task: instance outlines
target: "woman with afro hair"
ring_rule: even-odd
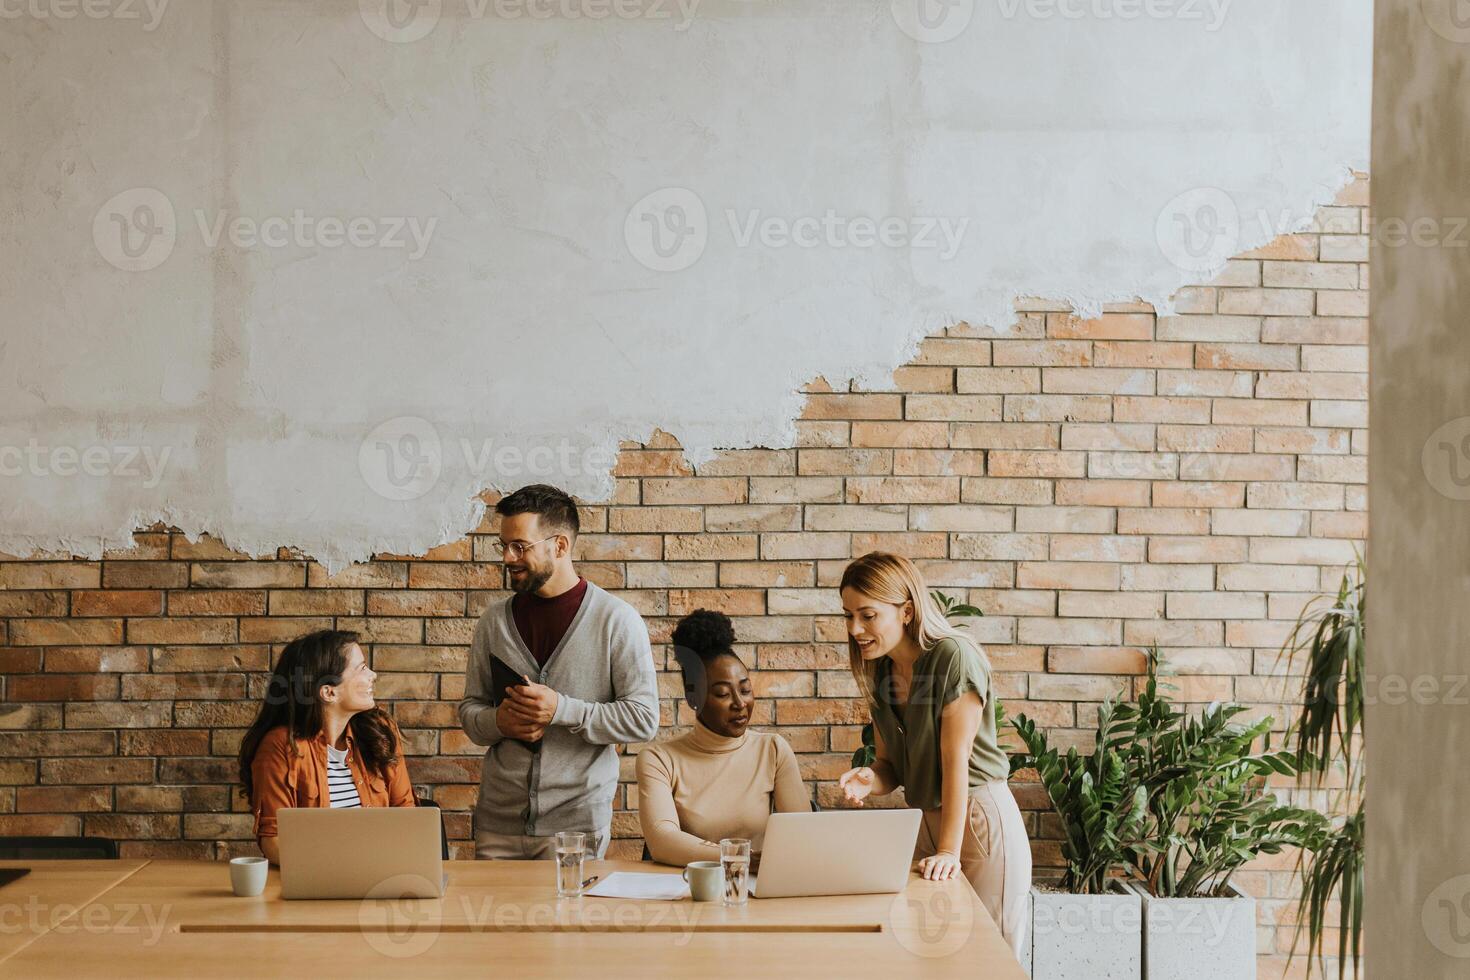
[[[735,639],[730,619],[720,612],[697,610],[679,621],[671,639],[682,674],[686,701],[695,712],[693,729],[679,738],[647,746],[637,755],[640,824],[652,859],[672,866],[720,859],[718,842],[723,838],[751,839],[753,854],[759,853],[770,812],[809,812],[812,807],[792,749],[780,734],[748,730],[755,702],[747,669],[732,649]]]

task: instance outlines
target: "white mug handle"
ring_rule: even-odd
[[[689,870],[687,867],[682,871],[681,876],[684,882],[689,883]]]

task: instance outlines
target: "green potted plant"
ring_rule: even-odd
[[[1140,727],[1136,706],[1109,700],[1099,708],[1093,752],[1085,756],[1071,746],[1064,752],[1049,743],[1048,736],[1023,714],[1012,723],[1026,751],[1012,766],[1034,768],[1064,831],[1061,846],[1065,869],[1056,888],[1033,886],[1030,893],[1031,923],[1028,969],[1034,980],[1120,980],[1142,976],[1141,896],[1123,888],[1121,875],[1135,849],[1142,846],[1148,815],[1146,789],[1133,762]]]
[[[1299,786],[1321,791],[1334,773],[1341,773],[1341,784],[1328,792],[1328,810],[1300,853],[1298,867],[1301,883],[1296,930],[1290,954],[1292,958],[1305,937],[1308,977],[1315,966],[1322,976],[1328,975],[1325,945],[1331,902],[1337,899],[1337,976],[1361,975],[1364,898],[1364,747],[1366,575],[1361,558],[1343,578],[1335,596],[1327,595],[1307,606],[1281,651],[1291,675],[1298,660],[1303,661],[1304,677],[1300,713],[1293,727],[1298,759]]]
[[[1130,704],[1106,703],[1100,708],[1092,755],[1057,751],[1030,720],[1021,715],[1013,723],[1029,753],[1020,763],[1034,765],[1063,828],[1064,892],[1095,897],[1123,887],[1142,905],[1131,930],[1123,908],[1081,917],[1052,892],[1033,888],[1033,978],[1134,975],[1153,980],[1233,980],[1255,976],[1255,902],[1230,884],[1233,874],[1251,858],[1304,844],[1321,826],[1318,813],[1282,804],[1266,790],[1267,776],[1296,774],[1300,763],[1296,753],[1269,748],[1270,717],[1247,725],[1237,720],[1245,706],[1212,704],[1194,716],[1176,709],[1161,691],[1158,650],[1148,654],[1146,677],[1137,700]],[[1104,928],[1048,930],[1056,913],[1105,924]],[[1106,949],[1104,963],[1083,963],[1090,952]]]
[[[1131,762],[1147,802],[1144,839],[1129,855],[1134,887],[1143,898],[1143,976],[1149,980],[1238,980],[1255,977],[1255,900],[1233,886],[1231,878],[1249,859],[1303,845],[1321,823],[1316,812],[1284,804],[1268,791],[1265,782],[1272,775],[1295,776],[1299,765],[1297,754],[1269,747],[1270,717],[1246,725],[1236,720],[1245,706],[1212,704],[1195,716],[1177,711],[1159,691],[1157,651],[1150,651],[1146,682],[1138,700],[1138,724]]]

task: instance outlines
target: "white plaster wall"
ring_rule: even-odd
[[[848,0],[416,0],[90,0],[0,0],[0,177],[5,211],[0,233],[0,550],[97,552],[157,518],[255,552],[293,544],[335,566],[379,551],[420,552],[473,526],[479,490],[547,479],[594,500],[607,493],[616,442],[666,429],[699,461],[717,448],[791,444],[802,384],[817,376],[880,383],[925,331],[960,319],[1006,327],[1017,296],[1064,298],[1083,311],[1136,296],[1160,303],[1237,252],[1300,226],[1367,157],[1371,6],[1363,0]],[[816,233],[810,247],[782,241],[782,229]],[[855,219],[889,222],[886,244]],[[238,218],[284,236],[258,242]]]

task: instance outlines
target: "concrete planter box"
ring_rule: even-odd
[[[1253,980],[1256,976],[1256,900],[1230,885],[1231,897],[1209,898],[1154,898],[1139,885],[1131,885],[1143,902],[1143,951],[1145,980]]]
[[[1033,887],[1030,892],[1030,941],[1024,950],[1023,965],[1034,980],[1139,980],[1142,976],[1142,899],[1137,893],[1120,889],[1112,894],[1092,896],[1043,891]]]

